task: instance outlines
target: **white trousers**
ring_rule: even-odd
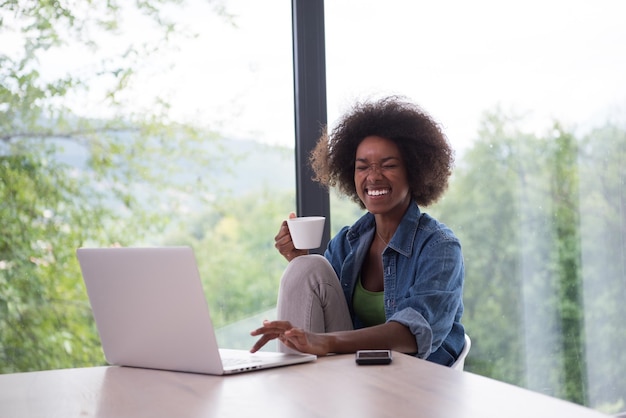
[[[294,327],[317,333],[350,330],[354,329],[346,300],[338,278],[329,262],[322,255],[306,255],[294,258],[288,265],[283,274],[279,289],[277,307],[277,319],[289,321]],[[291,350],[279,343],[279,350],[285,352],[291,352]]]

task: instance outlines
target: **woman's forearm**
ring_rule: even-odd
[[[388,349],[406,353],[417,353],[417,346],[415,337],[406,326],[395,321],[391,321],[384,324],[350,331],[342,331],[324,334],[328,340],[329,352],[336,353],[352,353],[358,350],[369,349]]]

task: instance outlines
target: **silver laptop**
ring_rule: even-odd
[[[106,360],[109,364],[117,365],[219,375],[251,371],[313,361],[317,356],[306,354],[288,354],[263,351],[252,354],[245,350],[219,349],[194,254],[190,247],[161,247],[157,248],[78,248],[77,255]]]

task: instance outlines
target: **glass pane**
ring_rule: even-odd
[[[122,2],[119,10],[108,8],[117,2],[80,2],[70,10],[60,10],[61,2],[8,3],[0,12],[0,43],[6,47],[0,54],[0,175],[2,237],[0,243],[0,373],[102,364],[103,358],[75,255],[77,246],[128,246],[189,245],[194,248],[216,326],[222,328],[231,323],[274,308],[279,277],[286,263],[276,252],[272,242],[279,225],[295,205],[293,93],[291,45],[291,11],[289,3],[242,0],[193,2],[140,2],[144,8],[138,10],[133,2]],[[254,342],[247,327],[239,344],[249,348]],[[229,333],[219,333],[220,344],[229,344]],[[34,16],[40,16],[40,25],[33,25]],[[27,27],[43,29],[22,32]]]
[[[626,282],[625,203],[626,121],[624,117],[626,60],[621,52],[626,41],[625,6],[621,1],[579,2],[551,1],[500,2],[496,1],[454,2],[339,0],[326,3],[327,69],[330,126],[355,100],[391,94],[406,95],[439,120],[456,151],[456,168],[447,195],[433,207],[423,208],[451,227],[462,241],[466,265],[465,308],[464,323],[473,342],[465,370],[491,377],[611,413],[626,410],[625,359],[621,349],[626,343],[621,323],[626,314],[623,302]],[[342,208],[333,200],[333,215]]]

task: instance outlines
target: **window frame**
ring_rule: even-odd
[[[292,0],[293,61],[294,83],[295,141],[296,206],[298,216],[322,215],[326,217],[325,228],[320,248],[311,252],[322,252],[330,239],[330,199],[328,190],[312,180],[313,173],[308,163],[309,156],[321,133],[321,128],[326,126],[327,119],[324,10],[324,0]]]

